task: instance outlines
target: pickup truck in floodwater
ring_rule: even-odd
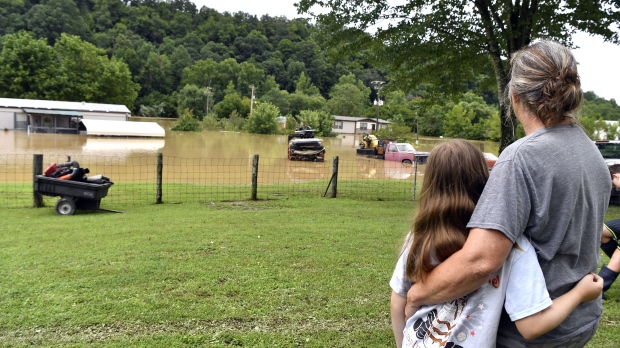
[[[430,152],[424,152],[416,151],[412,145],[408,143],[388,143],[384,155],[384,159],[387,161],[397,161],[406,164],[411,164],[417,161],[420,164],[424,164],[428,158]]]

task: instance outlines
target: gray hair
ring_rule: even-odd
[[[513,54],[511,61],[511,77],[508,87],[509,93],[517,95],[528,109],[547,127],[554,126],[568,118],[576,121],[578,111],[582,103],[583,94],[577,69],[577,63],[571,52],[561,44],[550,41],[539,41]]]

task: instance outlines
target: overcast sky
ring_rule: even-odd
[[[620,69],[617,60],[620,55],[620,46],[607,43],[597,37],[590,37],[586,34],[580,33],[574,37],[575,44],[581,48],[572,51],[579,63],[579,70],[583,91],[593,91],[599,96],[609,99],[613,98],[620,103]],[[241,11],[260,16],[266,14],[273,16],[284,16],[290,19],[298,16],[294,4],[297,0],[270,0],[262,1],[240,0],[192,0],[199,7],[206,6],[221,12],[227,11],[232,13]]]

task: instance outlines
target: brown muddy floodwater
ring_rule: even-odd
[[[180,171],[194,173],[214,179],[221,177],[239,176],[239,181],[245,181],[253,156],[258,153],[260,159],[262,178],[269,177],[269,171],[278,172],[286,169],[289,180],[293,182],[321,174],[329,178],[331,174],[331,164],[334,157],[338,156],[341,167],[356,166],[355,171],[367,177],[383,176],[395,179],[407,179],[411,174],[411,169],[402,169],[399,163],[388,163],[384,161],[356,156],[356,148],[361,140],[361,135],[342,135],[332,138],[322,138],[327,153],[325,163],[300,162],[290,163],[287,158],[287,135],[264,135],[239,132],[220,132],[216,131],[188,132],[170,131],[175,120],[144,118],[132,118],[132,121],[155,121],[166,129],[166,137],[157,139],[113,137],[97,137],[81,135],[32,133],[16,130],[0,131],[0,180],[19,181],[19,176],[28,175],[28,171],[20,173],[19,167],[27,165],[31,171],[32,154],[44,154],[44,166],[50,163],[66,161],[68,155],[73,160],[80,162],[81,167],[91,167],[91,174],[100,173],[108,174],[111,166],[132,167],[125,171],[114,171],[115,177],[119,175],[131,180],[132,171],[144,171],[144,168],[135,169],[134,167],[148,167],[147,171],[152,172],[151,168],[156,165],[156,157],[159,152],[163,154],[165,161],[179,163],[182,167]],[[432,137],[420,137],[418,145],[413,144],[417,151],[430,151],[436,144],[446,140]],[[205,173],[205,167],[210,165],[218,161],[224,166],[241,167],[240,169],[226,170]],[[492,142],[474,142],[486,152],[497,154],[499,144]]]

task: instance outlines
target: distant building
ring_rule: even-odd
[[[287,123],[287,119],[286,116],[277,116],[276,119],[280,128],[286,128]]]
[[[19,130],[27,130],[31,132],[62,133],[79,133],[79,126],[82,119],[87,120],[128,121],[131,114],[130,110],[124,105],[57,101],[22,99],[0,98],[0,129]]]
[[[332,131],[335,133],[348,134],[368,133],[372,133],[379,129],[387,128],[390,122],[382,119],[378,119],[378,124],[376,118],[353,117],[347,116],[334,116],[334,126]]]

